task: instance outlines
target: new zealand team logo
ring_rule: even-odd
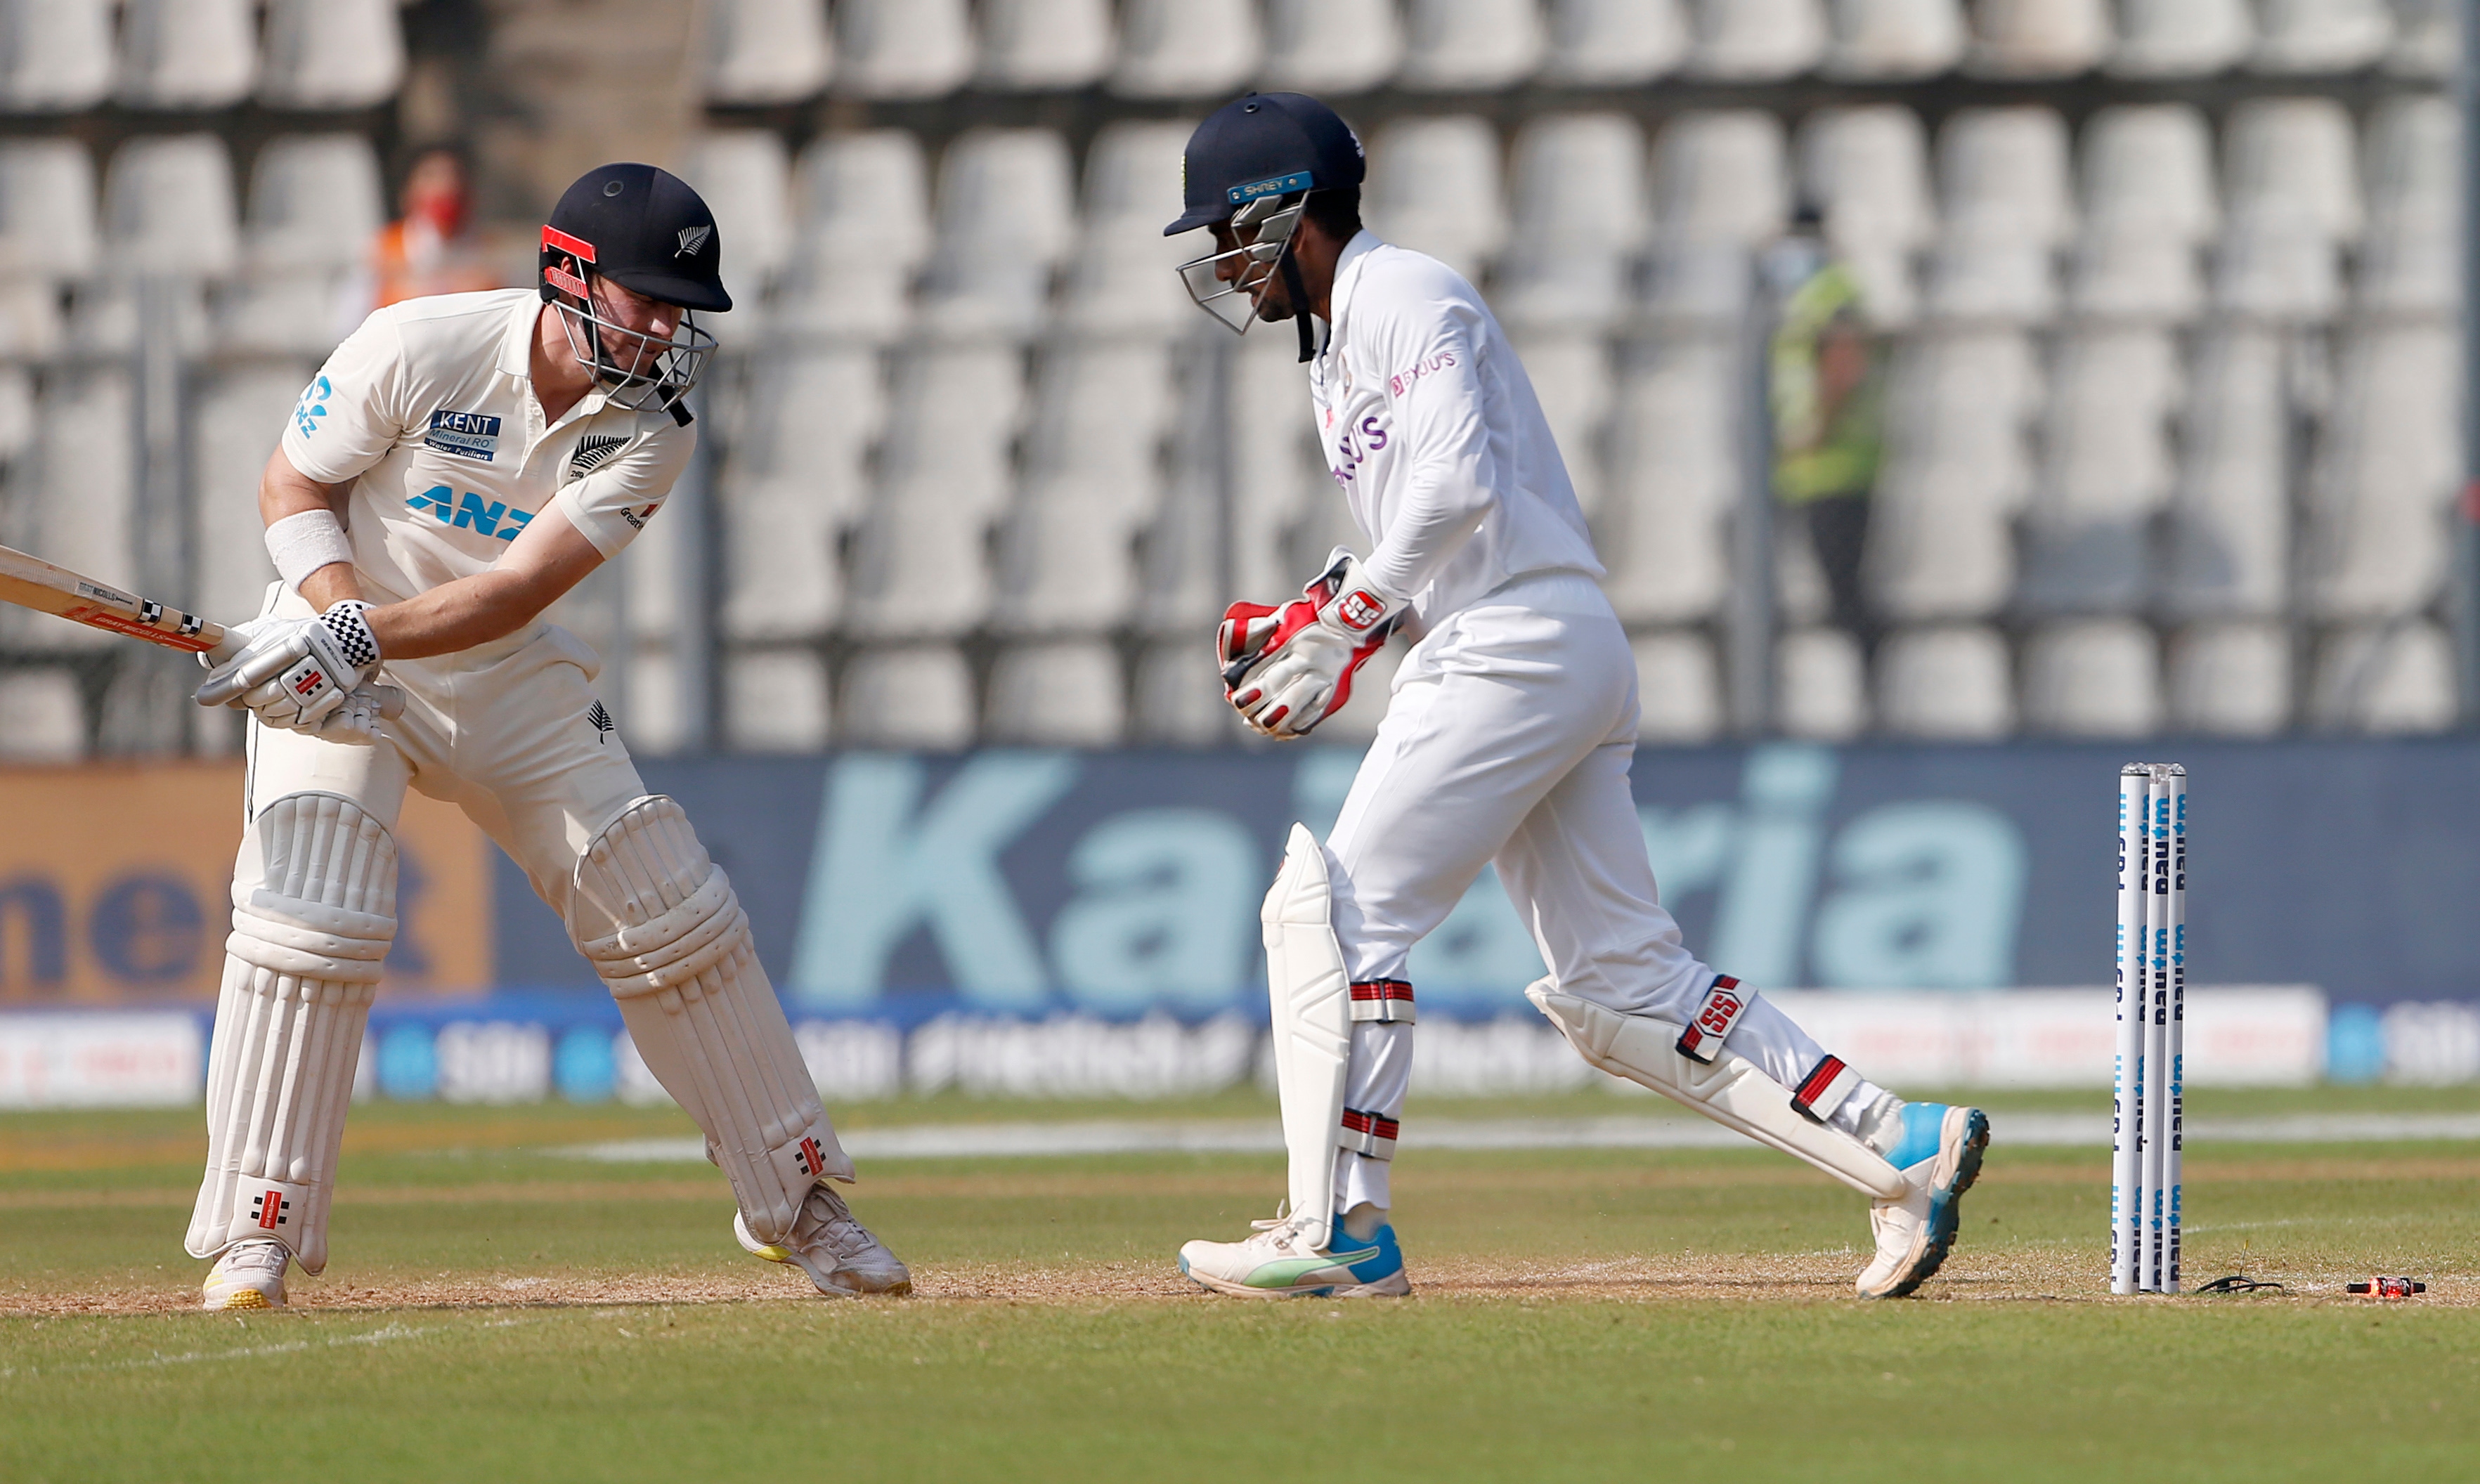
[[[680,229],[677,239],[679,244],[675,257],[693,257],[703,249],[713,233],[712,225],[698,225]]]

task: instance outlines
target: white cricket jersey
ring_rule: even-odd
[[[1364,564],[1367,576],[1391,596],[1409,599],[1423,630],[1517,576],[1555,570],[1602,576],[1588,527],[1538,401],[1504,333],[1477,292],[1454,270],[1426,255],[1388,244],[1364,229],[1348,243],[1336,266],[1329,345],[1310,365],[1311,392],[1323,450],[1371,550]]]
[[[373,602],[399,601],[489,568],[532,518],[555,499],[572,525],[607,557],[617,554],[661,505],[691,453],[696,434],[664,412],[614,408],[599,388],[547,424],[530,380],[530,359],[541,299],[531,289],[419,297],[379,309],[335,350],[304,392],[283,435],[282,449],[297,471],[323,484],[353,483],[344,517],[357,576]]]

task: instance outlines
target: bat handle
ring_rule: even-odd
[[[404,708],[404,694],[400,687],[390,685],[372,685],[361,688],[365,693],[375,695],[378,701],[378,714],[382,719],[393,720],[401,716]]]

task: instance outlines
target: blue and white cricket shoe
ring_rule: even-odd
[[[1856,1281],[1857,1293],[1868,1298],[1906,1296],[1937,1271],[1952,1248],[1959,1226],[1959,1199],[1976,1179],[1990,1137],[1988,1118],[1977,1109],[1916,1101],[1903,1106],[1901,1135],[1887,1157],[1912,1188],[1903,1199],[1873,1202],[1871,1216],[1877,1253]]]
[[[1279,1215],[1276,1219],[1252,1222],[1255,1234],[1240,1242],[1189,1241],[1179,1250],[1178,1263],[1182,1274],[1210,1291],[1250,1297],[1333,1296],[1401,1296],[1409,1292],[1401,1253],[1391,1224],[1382,1225],[1366,1241],[1352,1239],[1337,1222],[1326,1248],[1311,1244],[1305,1220]]]

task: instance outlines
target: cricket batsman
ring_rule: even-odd
[[[209,1058],[207,1164],[185,1244],[215,1263],[204,1283],[205,1309],[282,1308],[288,1264],[322,1272],[336,1161],[369,1006],[396,930],[397,822],[407,786],[456,805],[523,868],[608,988],[646,1064],[699,1126],[738,1204],[734,1235],[754,1255],[799,1266],[824,1294],[908,1292],[909,1273],[825,1182],[854,1178],[753,945],[747,915],[676,801],[647,792],[593,684],[601,661],[581,641],[539,615],[658,517],[696,440],[685,398],[716,347],[693,315],[729,310],[713,215],[684,181],[644,164],[593,169],[566,191],[542,232],[537,288],[412,298],[375,312],[330,357],[301,397],[263,475],[259,501],[278,582],[263,614],[229,632],[196,699],[248,710],[245,830],[232,885],[233,922]],[[401,693],[402,714],[383,720],[372,678],[381,669]]]
[[[1415,1005],[1406,967],[1411,947],[1441,921],[1492,860],[1551,971],[1526,992],[1583,1057],[1820,1169],[1870,1199],[1874,1253],[1856,1282],[1864,1297],[1906,1295],[1937,1270],[1957,1235],[1959,1198],[1976,1178],[1989,1131],[1979,1110],[1900,1100],[1861,1077],[1749,987],[1695,959],[1658,897],[1628,780],[1640,710],[1630,643],[1595,580],[1604,573],[1537,397],[1493,316],[1470,284],[1433,258],[1383,243],[1358,222],[1362,148],[1341,117],[1312,97],[1276,92],[1235,100],[1199,125],[1184,154],[1184,212],[1165,235],[1210,230],[1214,248],[1179,269],[1196,302],[1243,334],[1253,320],[1294,322],[1321,445],[1369,552],[1337,551],[1301,598],[1278,606],[1234,603],[1217,634],[1227,696],[1253,729],[1274,737],[1302,737],[1347,701],[1355,671],[1397,628],[1412,640],[1380,728],[1326,841],[1296,825],[1262,914],[1289,1185],[1287,1208],[1240,1242],[1189,1241],[1179,1267],[1206,1289],[1244,1296],[1402,1294],[1409,1291],[1390,1214],[1389,1168],[1409,1077]]]

